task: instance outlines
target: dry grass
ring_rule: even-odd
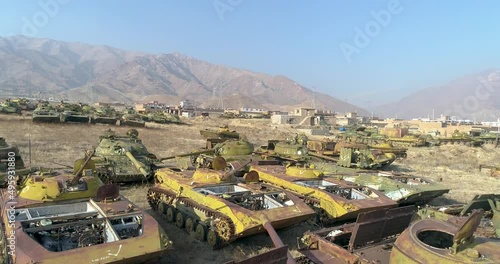
[[[478,171],[478,164],[498,164],[500,149],[484,148],[469,148],[461,146],[443,146],[435,148],[417,148],[409,150],[408,158],[395,164],[392,169],[404,170],[436,180],[440,180],[453,190],[443,198],[436,199],[435,203],[439,204],[469,200],[474,194],[498,192],[500,188],[500,180]],[[28,141],[31,140],[32,154],[32,165],[55,167],[54,162],[71,165],[75,159],[81,158],[85,150],[97,145],[99,134],[110,127],[120,133],[125,133],[130,128],[101,125],[55,124],[32,124],[30,119],[11,116],[0,116],[0,135],[6,138],[9,143],[17,145],[28,165]],[[290,135],[290,130],[272,126],[269,120],[226,120],[205,118],[185,120],[189,125],[168,125],[148,124],[146,128],[138,128],[140,137],[151,152],[161,156],[167,156],[178,153],[184,153],[204,147],[205,143],[199,133],[199,129],[216,128],[224,124],[242,133],[252,142],[258,145],[266,144],[267,139],[279,139]],[[161,263],[223,263],[233,258],[238,259],[264,252],[273,247],[271,240],[264,234],[241,239],[219,251],[213,251],[205,244],[190,238],[187,234],[164,222],[156,213],[149,210],[146,199],[147,185],[134,185],[124,187],[123,194],[139,206],[147,210],[160,222],[174,243],[174,248]],[[292,250],[292,254],[296,254],[297,237],[307,230],[316,228],[308,223],[277,232],[283,240]]]

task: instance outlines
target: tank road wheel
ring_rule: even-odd
[[[197,239],[201,241],[205,241],[207,238],[207,227],[205,225],[198,223],[196,226],[195,231],[195,235]]]
[[[177,212],[175,221],[175,225],[180,228],[183,228],[185,225],[185,217],[181,212]]]
[[[217,248],[219,246],[220,242],[220,238],[216,231],[213,229],[209,229],[207,233],[207,242],[209,246],[213,248]]]
[[[188,233],[191,237],[195,237],[196,234],[195,229],[196,223],[194,219],[190,217],[187,217],[185,221],[185,228]]]
[[[218,231],[219,237],[226,241],[230,240],[231,236],[231,228],[230,224],[226,221],[220,220],[222,221],[217,221],[215,225]]]
[[[157,211],[162,215],[165,215],[167,211],[168,207],[169,206],[165,203],[160,201],[157,207]]]
[[[170,206],[167,208],[166,215],[167,221],[171,223],[176,219],[176,211],[174,207]]]

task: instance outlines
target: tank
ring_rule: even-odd
[[[99,136],[99,144],[95,149],[95,153],[92,159],[96,165],[96,171],[99,177],[105,182],[117,182],[121,183],[128,182],[139,182],[152,180],[154,174],[154,170],[159,161],[155,155],[149,152],[139,137],[138,131],[134,129],[130,129],[126,135],[118,135],[109,128],[106,132]]]
[[[141,115],[142,119],[147,122],[152,122],[162,124],[181,124],[182,122],[179,117],[178,115],[171,114],[163,112],[152,112]]]
[[[483,144],[492,145],[493,145],[496,147],[498,146],[500,134],[497,131],[497,133],[485,131],[481,131],[480,133],[474,134],[472,135],[474,140],[478,140],[483,142]]]
[[[60,118],[61,122],[72,123],[89,123],[90,117],[88,116],[90,115],[83,112],[83,105],[81,104],[74,104],[61,102],[61,104],[60,104],[56,107],[60,113]]]
[[[500,240],[474,237],[473,234],[481,220],[482,211],[476,211],[456,225],[447,222],[430,219],[420,220],[410,224],[413,207],[397,208],[384,211],[373,211],[360,215],[356,223],[324,229],[314,232],[307,232],[301,239],[302,244],[300,251],[304,256],[297,259],[298,264],[317,264],[338,263],[343,264],[354,263],[363,264],[378,263],[383,264],[412,263],[498,263],[500,259]]]
[[[16,146],[7,144],[6,139],[0,136],[0,186],[4,188],[7,184],[9,179],[8,175],[8,171],[13,171],[17,174],[19,174],[26,170],[24,162],[20,154],[19,150]]]
[[[234,175],[240,168],[236,166],[234,169],[228,169],[201,168],[183,171],[173,168],[163,168],[156,171],[155,178],[156,183],[148,192],[148,201],[151,207],[165,217],[167,222],[172,223],[188,232],[199,240],[205,241],[214,249],[222,247],[237,239],[266,231],[265,226],[269,224],[276,229],[292,226],[308,219],[314,215],[314,211],[300,199],[294,195],[285,191],[265,187],[257,183],[258,179],[245,178],[246,182],[238,182]],[[221,160],[218,164],[226,162]]]
[[[123,113],[122,113],[120,121],[120,125],[124,126],[139,127],[143,127],[145,126],[145,122],[139,114],[131,107],[127,107]]]
[[[362,213],[357,218],[357,222],[323,229],[313,232],[307,231],[300,240],[299,251],[303,256],[296,258],[297,264],[327,264],[331,263],[348,264],[368,264],[375,263],[386,264],[390,263],[390,255],[392,246],[399,236],[410,224],[412,217],[416,210],[414,206],[386,209]]]
[[[257,161],[252,164],[247,175],[258,178],[264,183],[292,192],[306,201],[318,214],[318,220],[324,224],[328,224],[337,221],[343,221],[353,219],[361,212],[384,208],[396,207],[397,203],[387,197],[382,193],[369,187],[360,186],[349,182],[324,176],[321,171],[306,167],[290,165],[285,167],[280,165],[275,161]]]
[[[267,158],[267,157],[284,160],[301,161],[307,161],[311,159],[311,156],[308,155],[309,151],[305,141],[303,145],[297,141],[293,140],[282,141],[278,140],[268,140],[268,144],[265,146],[261,146],[257,153]]]
[[[387,139],[387,142],[391,144],[396,147],[402,147],[406,148],[413,147],[422,147],[427,146],[427,143],[426,138],[419,135],[406,135],[402,137],[391,137]]]
[[[390,257],[390,263],[441,263],[445,264],[452,263],[500,263],[500,240],[496,239],[476,237],[473,235],[480,224],[483,217],[483,211],[475,211],[458,223],[453,223],[445,222],[434,219],[426,219],[412,223],[398,238],[393,245]]]
[[[177,159],[185,157],[189,157],[187,165],[181,167],[186,169],[190,166],[199,167],[210,167],[210,163],[212,162],[215,157],[219,156],[223,157],[227,161],[245,161],[254,158],[252,155],[254,150],[254,145],[245,139],[235,140],[225,140],[227,141],[216,139],[218,140],[207,139],[207,148],[202,150],[166,157],[159,158],[162,161],[173,159]]]
[[[234,130],[230,130],[228,126],[221,126],[218,130],[208,129],[200,130],[200,135],[206,139],[221,139],[225,140],[230,139],[240,139],[240,134]]]
[[[21,114],[21,108],[18,104],[14,102],[9,99],[5,100],[7,101],[0,102],[0,113],[7,114]]]
[[[93,124],[107,124],[116,125],[119,118],[119,117],[116,111],[113,107],[107,106],[100,106],[102,107],[97,107],[90,116],[90,122]]]
[[[500,238],[500,194],[484,194],[480,195],[476,195],[468,204],[457,204],[435,207],[430,207],[428,206],[419,210],[418,213],[420,219],[432,218],[453,223],[456,218],[461,218],[466,217],[472,213],[472,211],[480,209],[484,211],[484,217],[476,232],[477,235],[489,237],[495,237]]]
[[[34,111],[32,110],[36,109],[36,103],[25,98],[18,98],[14,99],[11,99],[11,101],[17,104],[22,111]]]
[[[346,181],[373,188],[382,192],[387,196],[401,205],[422,205],[426,204],[435,198],[449,192],[451,190],[444,186],[429,179],[423,177],[410,175],[397,174],[389,172],[383,172],[382,171],[375,173],[362,173],[354,175],[352,174],[343,175],[339,174],[328,176],[333,177],[340,178]]]
[[[65,173],[52,175],[30,175],[17,191],[1,190],[2,221],[4,226],[2,230],[2,263],[136,263],[158,260],[172,244],[154,218],[119,194],[119,188],[115,185],[102,185],[101,181],[92,175],[91,157],[89,155],[84,161],[80,161],[80,166],[74,174]]]
[[[455,130],[452,135],[451,137],[439,137],[438,140],[440,145],[458,145],[475,146],[479,146],[483,144],[483,141],[479,139],[475,139],[470,136],[467,133],[463,132],[458,131],[460,130]]]
[[[309,153],[310,156],[324,160],[335,162],[339,166],[348,168],[371,169],[383,169],[387,167],[394,162],[397,158],[395,154],[391,153],[385,153],[379,150],[374,150],[367,148],[360,148],[344,147],[340,149],[340,153],[338,158],[334,158],[319,154],[313,153]]]
[[[43,103],[38,104],[36,109],[33,111],[32,116],[32,121],[36,123],[59,123],[61,122],[60,117],[60,113],[51,105],[47,102],[43,102]]]

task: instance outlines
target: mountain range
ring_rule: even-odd
[[[457,119],[466,119],[474,121],[496,121],[500,116],[500,70],[491,69],[485,71],[461,77],[454,80],[444,85],[426,88],[417,91],[403,98],[396,102],[383,105],[374,110],[379,113],[386,117],[411,118],[423,117],[424,118],[440,117],[442,115],[453,116]]]
[[[328,95],[315,92],[299,84],[285,76],[275,76],[227,66],[213,64],[178,53],[166,54],[150,54],[141,52],[127,51],[110,47],[21,36],[0,38],[0,92],[7,96],[21,96],[63,99],[84,102],[123,102],[128,104],[156,100],[170,104],[177,104],[182,100],[191,100],[199,107],[213,107],[236,108],[245,107],[276,110],[290,110],[295,107],[312,107],[340,112],[354,111],[360,114],[369,114],[366,110]]]

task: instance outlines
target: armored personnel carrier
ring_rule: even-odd
[[[157,170],[155,177],[156,185],[148,190],[148,202],[153,209],[164,215],[167,221],[175,224],[178,228],[183,228],[198,239],[206,242],[213,248],[218,248],[239,238],[265,232],[264,226],[270,225],[274,228],[285,228],[296,224],[308,219],[314,215],[314,211],[298,197],[287,192],[264,187],[255,183],[258,179],[245,178],[247,183],[238,183],[233,175],[239,168],[224,170],[225,166],[210,168],[201,168],[194,170],[183,171],[171,168],[164,168]],[[223,158],[218,159],[223,159],[214,164],[224,164]]]
[[[90,122],[93,124],[107,124],[116,125],[119,118],[119,117],[116,111],[113,107],[107,106],[103,106],[96,108],[90,117]]]
[[[95,153],[92,159],[96,165],[96,171],[100,178],[105,182],[126,182],[147,181],[153,179],[154,169],[159,161],[155,155],[149,152],[139,137],[138,131],[134,129],[130,129],[125,136],[116,134],[115,132],[109,129],[103,134],[99,136],[100,141],[98,145],[95,149]]]
[[[14,102],[9,99],[5,100],[7,101],[0,102],[0,113],[7,114],[21,114],[21,109],[18,104]]]
[[[60,114],[60,118],[61,122],[72,123],[89,123],[90,118],[88,114],[84,113],[83,109],[83,105],[79,104],[73,104],[61,102],[61,104],[57,106],[58,111],[59,109]]]
[[[1,239],[3,248],[0,252],[3,263],[138,263],[157,259],[164,253],[171,243],[155,219],[119,194],[117,185],[102,185],[101,181],[92,175],[93,164],[90,155],[83,160],[77,160],[74,174],[66,173],[46,175],[36,174],[29,176],[21,185],[18,191],[14,189],[1,190],[0,199],[2,226]]]
[[[298,264],[321,264],[338,263],[342,264],[355,263],[363,264],[378,263],[383,264],[416,263],[498,263],[500,259],[500,240],[473,237],[473,233],[481,221],[482,211],[476,211],[456,225],[447,222],[430,219],[420,220],[410,224],[414,208],[408,207],[406,208],[398,208],[382,211],[374,211],[362,214],[358,218],[356,223],[339,226],[306,233],[301,240],[303,244],[300,251],[304,256],[297,259]]]
[[[361,212],[384,208],[397,207],[396,203],[378,191],[371,188],[354,184],[344,181],[326,177],[320,171],[306,167],[296,166],[281,166],[279,163],[271,161],[257,161],[251,166],[247,176],[258,178],[263,182],[270,185],[290,191],[303,199],[317,211],[320,221],[327,224],[336,221],[341,221],[353,219]]]
[[[480,209],[484,211],[484,217],[479,226],[476,234],[483,236],[500,238],[500,195],[496,194],[485,194],[481,195],[477,195],[467,204],[458,204],[435,207],[426,207],[419,210],[418,214],[421,219],[432,218],[444,221],[454,222],[453,219],[457,218],[466,217],[472,213],[472,211]]]
[[[362,186],[367,186],[382,192],[388,197],[402,205],[421,205],[426,204],[435,198],[449,192],[451,190],[444,186],[423,177],[399,174],[380,171],[376,173],[370,173],[350,174],[342,175],[342,173],[328,175],[331,177],[336,177],[346,181],[358,184]]]
[[[60,113],[51,105],[47,102],[42,103],[38,104],[37,108],[32,112],[32,121],[38,123],[60,123]]]
[[[120,125],[124,126],[139,127],[143,127],[145,126],[145,122],[139,114],[131,107],[127,107],[123,113],[122,113],[120,121]]]

